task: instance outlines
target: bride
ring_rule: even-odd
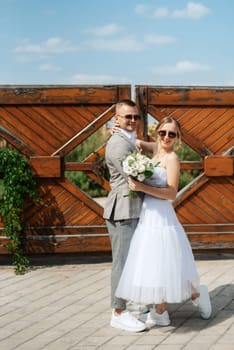
[[[180,170],[179,160],[173,148],[175,141],[181,138],[180,124],[171,117],[165,117],[158,123],[156,130],[157,142],[147,142],[137,139],[136,144],[141,150],[152,153],[154,163],[159,165],[154,167],[154,175],[143,183],[137,181],[130,177],[128,181],[130,190],[140,191],[145,194],[139,221],[132,239],[127,259],[115,295],[120,298],[146,305],[151,304],[156,305],[150,311],[144,320],[147,326],[159,325],[164,326],[171,324],[167,308],[167,303],[179,303],[190,298],[199,309],[202,318],[207,319],[211,316],[211,305],[207,287],[200,285],[197,271],[191,247],[185,232],[178,220],[171,201],[175,199],[178,189]]]

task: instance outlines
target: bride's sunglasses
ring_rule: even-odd
[[[173,139],[177,137],[177,134],[176,133],[171,131],[167,132],[166,130],[160,130],[159,132],[158,130],[158,135],[161,137],[165,137],[166,135],[171,139]]]

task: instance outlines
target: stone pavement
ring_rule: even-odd
[[[169,327],[156,327],[141,333],[131,333],[115,329],[109,326],[111,310],[109,306],[110,300],[110,260],[91,259],[91,263],[77,260],[59,263],[54,262],[42,265],[37,262],[30,271],[22,276],[16,276],[12,267],[3,263],[0,267],[0,350],[7,350],[94,350],[98,349],[105,350],[181,350],[234,350],[234,283],[234,256],[230,255],[203,258],[195,257],[199,273],[201,277],[201,282],[208,285],[213,307],[213,312],[210,320],[202,320],[191,302],[169,305],[169,310],[172,322]]]

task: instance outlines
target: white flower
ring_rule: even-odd
[[[143,182],[145,179],[145,175],[143,174],[138,174],[137,179],[138,181]]]
[[[123,171],[128,175],[133,177],[140,182],[143,182],[146,178],[150,178],[153,175],[154,171],[154,166],[155,166],[151,159],[144,155],[138,152],[135,151],[133,152],[127,156],[123,162]],[[135,192],[130,190],[130,196],[133,197]]]
[[[140,173],[144,173],[144,172],[146,169],[145,165],[143,163],[139,163],[137,169],[139,174]]]
[[[123,162],[123,170],[126,174],[131,176],[137,178],[138,181],[142,182],[147,178],[151,177],[153,175],[154,169],[154,165],[152,161],[146,156],[138,152],[134,151],[126,157],[126,158]]]

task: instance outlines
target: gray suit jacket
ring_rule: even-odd
[[[106,161],[110,174],[110,184],[111,190],[109,194],[104,208],[104,212],[103,217],[106,219],[110,219],[112,214],[112,219],[117,220],[122,220],[127,219],[138,218],[140,213],[143,197],[143,193],[137,192],[134,198],[130,198],[129,193],[130,192],[127,180],[128,176],[123,171],[122,165],[122,161],[133,151],[137,149],[133,143],[121,132],[115,132],[111,137],[107,143],[105,157]]]

